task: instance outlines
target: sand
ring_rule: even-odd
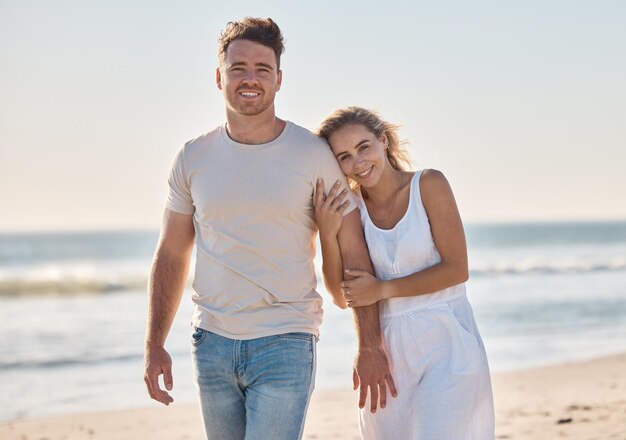
[[[493,375],[496,410],[496,439],[550,440],[554,439],[603,440],[613,439],[626,440],[626,354],[583,362],[519,372]],[[134,440],[139,439],[162,440],[169,439],[202,440],[203,436],[197,405],[173,405],[169,407],[155,407],[146,409],[71,415],[44,419],[6,422],[0,424],[0,440],[54,440],[69,439]],[[319,439],[358,439],[356,396],[351,390],[315,391],[310,405],[304,438],[308,440]]]
[[[501,439],[549,440],[564,438],[568,439],[601,440],[615,439],[626,440],[626,354],[573,364],[507,374],[495,375],[493,379],[496,408],[496,438]]]

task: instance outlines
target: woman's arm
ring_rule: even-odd
[[[342,225],[343,213],[348,205],[348,201],[342,202],[347,193],[347,190],[342,191],[338,196],[337,192],[340,187],[338,182],[333,186],[327,197],[324,193],[324,184],[322,180],[318,180],[316,191],[315,220],[318,226],[319,230],[323,264],[322,269],[325,287],[331,294],[336,305],[343,309],[347,306],[341,290],[340,284],[343,280],[342,261],[337,235]]]
[[[420,178],[420,194],[428,216],[434,241],[441,258],[440,262],[430,267],[407,276],[386,281],[378,280],[366,272],[350,270],[348,274],[357,277],[353,280],[343,281],[342,286],[349,307],[365,306],[386,298],[414,296],[432,293],[465,282],[468,278],[468,266],[466,245],[462,222],[456,204],[450,185],[444,175],[436,170],[425,170]]]

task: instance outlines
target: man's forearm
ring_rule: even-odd
[[[374,276],[374,272],[365,241],[359,215],[357,210],[352,212],[345,217],[338,239],[343,264],[344,276],[347,280],[353,278],[345,273],[345,269],[356,269],[366,271]],[[353,315],[355,323],[357,338],[359,346],[359,350],[366,350],[369,348],[382,346],[382,339],[380,329],[378,304],[374,304],[369,306],[353,308]]]
[[[378,302],[369,306],[352,308],[359,350],[366,350],[370,348],[376,348],[382,346],[382,340],[379,321],[379,309]],[[358,269],[366,271],[372,274],[374,273],[366,248],[365,251],[365,256],[359,255],[352,252],[345,252],[346,256],[343,259],[344,272],[347,269]],[[346,276],[347,279],[352,277]]]
[[[368,392],[370,393],[370,411],[375,412],[379,404],[380,396],[380,407],[385,408],[387,395],[386,385],[392,395],[396,396],[396,390],[390,371],[388,359],[383,346],[378,313],[378,303],[365,307],[353,308],[353,312],[358,342],[358,349],[355,359],[353,378],[355,389],[360,386],[359,405],[362,409],[365,405]],[[369,272],[374,275],[372,266],[365,241],[358,211],[353,211],[344,217],[341,229],[338,235],[344,269],[357,269]]]
[[[154,345],[163,346],[167,337],[183,294],[189,267],[189,254],[178,256],[173,256],[158,250],[153,264],[148,287],[148,314],[145,340],[146,346]]]
[[[365,351],[369,349],[381,347],[382,343],[382,339],[380,330],[378,302],[369,306],[352,308],[356,331],[359,351]]]

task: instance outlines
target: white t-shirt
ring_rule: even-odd
[[[288,121],[281,135],[269,143],[257,145],[240,144],[230,139],[224,125],[187,143],[175,158],[169,180],[170,190],[166,208],[179,213],[193,214],[196,237],[197,256],[193,286],[194,313],[191,324],[226,337],[237,339],[248,339],[290,332],[305,332],[317,335],[322,318],[322,299],[315,289],[317,283],[314,266],[316,224],[313,203],[317,179],[323,177],[327,192],[337,179],[347,183],[328,145],[309,131]],[[352,198],[346,214],[357,206]]]

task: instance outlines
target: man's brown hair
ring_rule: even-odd
[[[219,40],[219,44],[218,55],[220,64],[223,63],[229,44],[234,41],[240,39],[252,41],[263,45],[270,48],[274,51],[276,58],[278,71],[280,68],[280,58],[284,50],[283,38],[280,30],[277,24],[270,18],[265,19],[250,17],[245,17],[242,21],[229,22],[221,34]]]

